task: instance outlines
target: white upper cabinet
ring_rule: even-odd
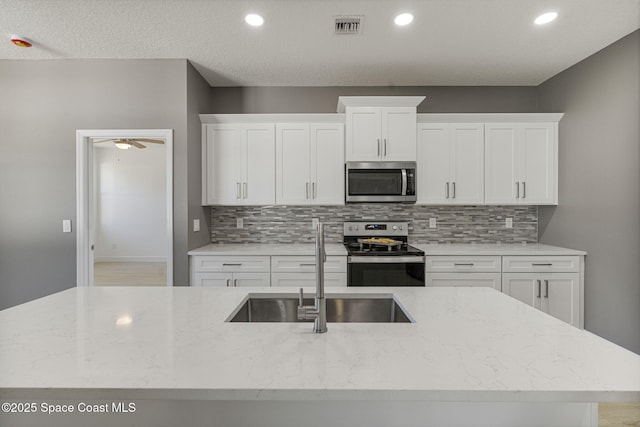
[[[338,112],[346,112],[346,161],[416,161],[416,107],[425,97],[339,97]]]
[[[203,205],[266,205],[275,203],[275,149],[274,124],[252,123],[243,124],[207,124],[205,128],[206,136],[203,145]]]
[[[418,173],[418,204],[484,204],[484,125],[480,123],[419,123],[418,128]]]
[[[293,123],[287,124],[276,124],[276,203],[282,205],[339,205],[344,203],[344,126],[340,124]]]
[[[509,204],[552,205],[557,204],[557,123],[486,123],[485,128],[485,204]]]

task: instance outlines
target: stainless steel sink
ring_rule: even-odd
[[[373,295],[353,294],[342,294],[338,295],[326,295],[327,322],[387,323],[413,323],[412,319],[404,309],[391,294],[377,294]],[[297,295],[291,294],[249,294],[245,300],[235,309],[226,321],[231,322],[311,322],[314,320],[298,320],[297,315],[298,299]],[[313,298],[305,298],[304,305],[314,305]]]

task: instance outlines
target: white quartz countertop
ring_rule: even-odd
[[[226,255],[233,256],[244,255],[248,256],[271,255],[277,256],[280,255],[284,256],[293,255],[315,255],[315,243],[310,243],[306,244],[302,243],[288,244],[270,243],[249,243],[227,244],[220,244],[214,243],[188,252],[188,255]],[[339,243],[326,243],[325,250],[328,256],[339,255],[346,256],[347,254],[343,244]]]
[[[392,293],[413,318],[416,323],[329,323],[326,334],[313,334],[310,323],[229,323],[225,320],[249,293],[296,293],[294,288],[204,288],[100,287],[71,289],[0,312],[0,398],[106,398],[111,393],[119,398],[163,398],[213,400],[379,400],[490,401],[640,401],[640,356],[583,330],[582,331],[490,288],[343,288],[328,290],[327,295],[347,293]]]
[[[426,255],[488,255],[507,256],[512,255],[535,256],[577,255],[586,255],[586,251],[535,243],[533,244],[529,243],[525,245],[521,244],[441,244],[413,243],[414,246],[424,251]]]

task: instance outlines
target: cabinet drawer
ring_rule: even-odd
[[[491,287],[501,292],[501,273],[427,273],[426,278],[426,286],[437,287]]]
[[[315,287],[316,284],[315,279],[315,273],[273,273],[271,276],[271,287],[294,287],[298,288],[303,287]],[[325,287],[347,287],[346,278],[346,273],[325,273],[324,279],[325,279]]]
[[[270,256],[192,256],[192,271],[197,272],[263,272],[270,273]]]
[[[269,287],[271,278],[270,273],[232,273],[210,272],[206,272],[202,273],[194,273],[191,286],[202,287]]]
[[[503,262],[502,271],[506,273],[509,272],[580,272],[580,256],[503,256]]]
[[[271,269],[272,273],[314,273],[316,267],[315,260],[315,256],[271,256]],[[346,273],[347,269],[346,256],[327,256],[327,260],[324,264],[324,269],[325,273]]]
[[[501,256],[426,256],[426,270],[427,274],[434,272],[501,272]]]

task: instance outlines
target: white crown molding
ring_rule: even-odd
[[[417,123],[487,123],[510,122],[559,122],[565,113],[450,113],[423,113],[417,115]]]
[[[337,113],[344,113],[346,107],[416,107],[425,100],[425,96],[338,96]]]
[[[345,115],[336,113],[301,114],[291,113],[283,114],[199,114],[200,119],[202,124],[219,123],[345,123]]]

